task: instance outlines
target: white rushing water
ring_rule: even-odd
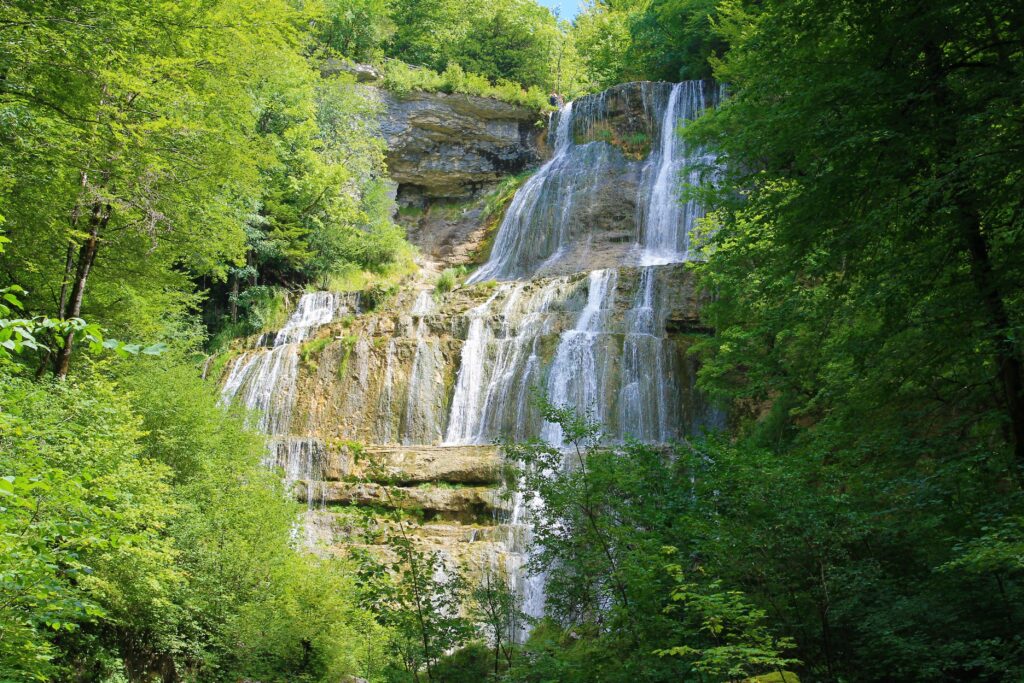
[[[675,399],[673,373],[669,371],[664,341],[664,318],[659,313],[656,301],[656,272],[654,267],[645,267],[641,272],[640,283],[631,309],[627,313],[627,327],[623,345],[619,399],[619,424],[623,436],[630,436],[644,441],[665,442],[676,434],[671,421]]]
[[[644,108],[654,123],[655,143],[645,162],[630,162],[612,145],[600,139],[577,143],[575,136],[593,137],[593,131],[600,133],[608,112],[608,91],[568,103],[553,116],[552,157],[531,176],[514,196],[499,227],[489,260],[467,280],[472,283],[493,279],[504,280],[528,277],[559,262],[567,250],[588,239],[593,217],[588,214],[598,191],[607,191],[605,174],[611,166],[628,168],[630,163],[640,166],[636,202],[635,265],[657,265],[685,261],[691,257],[691,233],[704,212],[697,200],[679,201],[683,184],[699,185],[714,158],[706,149],[685,144],[678,131],[721,97],[717,89],[708,94],[703,81],[688,81],[676,84],[650,83],[640,84]]]
[[[580,413],[589,415],[595,422],[603,422],[605,407],[602,398],[608,366],[612,359],[610,355],[598,353],[597,340],[608,330],[606,325],[614,300],[618,273],[614,269],[591,271],[589,275],[587,302],[580,314],[574,328],[562,334],[549,373],[547,399],[556,406],[572,406]],[[563,446],[562,430],[558,425],[545,422],[541,436],[544,440],[556,446]]]
[[[226,405],[236,401],[258,412],[257,428],[271,436],[264,465],[272,469],[281,468],[286,491],[304,499],[309,513],[325,506],[327,453],[323,443],[317,439],[290,435],[292,409],[294,404],[301,345],[319,327],[332,321],[349,304],[353,311],[358,304],[346,295],[328,292],[314,292],[302,295],[295,310],[280,330],[272,336],[272,347],[247,352],[235,360],[221,389],[221,403]],[[296,540],[303,531],[306,545],[313,545],[312,530],[309,524],[296,523],[292,535]],[[267,341],[272,335],[262,335],[261,343]]]
[[[498,286],[488,300],[468,313],[469,325],[453,397],[445,440],[447,445],[486,444],[501,436],[518,439],[529,437],[536,421],[531,390],[540,380],[540,358],[538,345],[544,336],[551,333],[558,314],[550,309],[571,291],[567,278],[556,278],[537,288],[526,282],[506,283]]]
[[[699,81],[687,81],[673,85],[661,122],[659,144],[653,152],[645,170],[645,181],[641,183],[642,200],[638,202],[639,222],[641,229],[642,265],[652,265],[679,262],[689,259],[690,238],[697,221],[704,216],[704,208],[693,198],[681,201],[682,184],[699,185],[702,169],[710,164],[714,157],[701,147],[691,148],[680,138],[680,129],[707,108],[704,84]]]
[[[327,465],[327,452],[323,442],[318,439],[306,437],[276,437],[271,440],[268,456],[264,459],[264,465],[272,469],[280,468],[284,476],[284,483],[287,490],[291,491],[297,486],[304,486],[304,498],[309,510],[324,507],[326,469]]]
[[[415,350],[406,390],[404,415],[401,427],[402,435],[401,441],[405,444],[436,444],[442,439],[442,418],[439,391],[444,388],[442,378],[444,359],[437,340],[431,338],[425,317],[435,311],[436,305],[430,292],[424,291],[419,294],[411,310],[411,315],[415,321],[414,328]]]
[[[489,261],[469,277],[468,282],[473,283],[494,279],[505,280],[532,275],[546,264],[556,261],[570,241],[575,222],[579,220],[575,210],[577,205],[585,206],[599,188],[603,173],[616,150],[606,144],[597,142],[577,145],[573,140],[574,128],[580,120],[588,120],[597,109],[591,106],[579,114],[571,101],[554,115],[553,156],[528,179],[515,195],[507,210],[497,233]]]
[[[342,296],[331,292],[305,293],[300,299],[296,309],[279,332],[274,335],[272,348],[245,353],[234,361],[221,390],[221,399],[224,404],[239,401],[248,408],[259,411],[257,427],[267,434],[287,434],[290,428],[291,414],[295,396],[295,384],[299,363],[299,346],[314,329],[333,320],[343,301]]]

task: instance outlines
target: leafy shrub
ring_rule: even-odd
[[[303,363],[315,367],[316,365],[313,358],[319,355],[333,340],[330,336],[320,337],[304,342],[301,347],[301,358]]]
[[[435,286],[435,294],[444,294],[454,289],[460,279],[464,277],[468,274],[468,269],[464,266],[457,266],[459,267],[445,269],[440,275]]]
[[[547,96],[544,91],[535,86],[528,89],[508,80],[500,79],[493,83],[485,77],[474,73],[466,73],[458,64],[450,63],[442,74],[427,68],[413,66],[397,60],[387,60],[384,65],[383,85],[386,89],[399,96],[405,96],[415,91],[432,92],[459,93],[490,98],[543,111],[551,109]]]

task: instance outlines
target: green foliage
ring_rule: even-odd
[[[346,335],[341,338],[342,350],[342,357],[338,367],[337,374],[339,378],[344,378],[347,376],[348,364],[353,350],[359,338],[354,335]]]
[[[478,73],[492,81],[508,80],[528,87],[551,88],[551,55],[562,38],[558,25],[550,11],[532,0],[507,0],[501,3],[485,3],[485,10],[472,17],[462,42],[448,55],[449,65],[457,63],[470,72]]]
[[[656,653],[663,656],[678,656],[692,661],[695,670],[707,676],[732,680],[747,676],[752,668],[762,669],[771,668],[781,671],[782,667],[798,663],[795,659],[782,657],[780,653],[793,648],[794,642],[787,638],[780,639],[773,636],[765,624],[766,612],[751,605],[739,590],[722,590],[721,580],[714,580],[701,585],[687,576],[680,564],[671,564],[667,569],[677,582],[671,593],[672,604],[667,607],[668,611],[683,610],[695,631],[710,638],[713,644],[696,646],[682,645],[660,650]],[[666,552],[673,553],[675,548],[666,548]]]
[[[383,143],[376,128],[380,103],[345,77],[323,78],[307,56],[308,31],[323,17],[316,2],[302,9],[286,1],[219,0],[194,6],[52,0],[40,3],[7,3],[0,10],[0,22],[20,35],[0,52],[0,118],[4,123],[0,137],[0,211],[14,243],[5,260],[0,287],[24,286],[26,318],[98,320],[119,337],[129,328],[148,343],[159,341],[190,317],[202,299],[193,291],[196,280],[213,295],[206,316],[210,326],[234,325],[257,310],[243,310],[248,289],[322,281],[348,266],[378,271],[393,263],[405,248],[402,232],[390,222],[391,203],[383,183]],[[65,374],[75,338],[63,348],[53,349],[58,374]],[[250,319],[239,331],[258,329],[268,321]],[[267,298],[260,288],[252,297]]]
[[[488,82],[511,81],[526,89],[535,88],[545,89],[554,86],[553,72],[557,69],[555,54],[562,37],[560,26],[551,12],[533,0],[511,0],[501,3],[492,3],[481,0],[407,0],[394,7],[392,18],[397,29],[387,51],[388,56],[418,66],[440,72],[455,65],[478,74]]]
[[[329,336],[322,336],[305,342],[301,345],[300,352],[302,362],[306,364],[315,363],[314,358],[320,355],[326,347],[335,340]]]
[[[518,191],[535,171],[531,169],[514,175],[509,176],[501,180],[495,188],[485,197],[480,221],[487,223],[500,223],[508,206]]]
[[[259,464],[265,448],[262,439],[244,431],[240,418],[229,417],[216,407],[217,395],[188,368],[167,360],[139,360],[122,370],[117,384],[100,377],[36,383],[4,372],[0,406],[0,577],[0,662],[7,680],[61,680],[87,670],[115,677],[120,671],[137,680],[161,669],[190,670],[211,681],[260,676],[262,680],[331,679],[363,671],[363,660],[386,639],[372,619],[355,607],[355,589],[343,566],[325,564],[296,552],[290,542],[297,508],[286,500],[277,477]]]
[[[480,580],[470,594],[472,614],[476,622],[482,626],[486,635],[491,651],[484,656],[473,654],[473,661],[478,662],[477,668],[492,669],[496,677],[501,671],[510,671],[516,663],[517,645],[530,620],[523,611],[523,597],[512,585],[513,578],[493,567],[486,567],[481,570]],[[465,665],[466,670],[471,670],[469,666]],[[488,659],[491,665],[487,666]]]
[[[650,681],[691,680],[700,672],[715,681],[762,673],[792,662],[781,653],[793,643],[774,637],[764,624],[764,614],[735,588],[726,589],[713,572],[705,572],[706,502],[694,488],[695,461],[638,442],[607,448],[599,444],[600,426],[568,409],[541,402],[540,408],[546,420],[558,426],[566,450],[538,441],[505,445],[506,457],[520,463],[518,489],[524,496],[539,498],[534,521],[534,547],[529,570],[546,574],[546,614],[554,623],[531,640],[524,681],[539,670],[547,680],[592,681],[633,679]]]
[[[383,83],[384,87],[400,96],[416,91],[459,93],[491,98],[532,108],[540,111],[549,108],[548,98],[542,89],[536,87],[524,88],[520,85],[501,78],[494,83],[484,77],[476,74],[464,72],[458,64],[450,64],[441,74],[426,67],[413,66],[396,60],[389,60],[385,63]]]
[[[722,482],[731,498],[748,496],[751,509],[731,521],[733,584],[757,588],[769,597],[811,676],[852,680],[1021,677],[1021,639],[1013,626],[1023,578],[1018,564],[1021,466],[1024,461],[1024,359],[1019,341],[1022,317],[1021,166],[1019,100],[1024,69],[1016,27],[1024,18],[1018,4],[1009,2],[841,3],[803,1],[721,4],[719,27],[733,48],[715,64],[717,77],[731,85],[725,105],[686,130],[692,140],[715,145],[728,160],[721,191],[704,197],[715,209],[707,263],[696,268],[705,287],[715,294],[704,315],[717,334],[701,343],[700,384],[730,405],[746,439]]]
[[[36,363],[45,363],[52,353],[74,343],[87,344],[90,351],[112,350],[122,356],[138,354],[158,355],[165,350],[166,344],[158,343],[147,346],[122,342],[114,339],[104,339],[102,327],[79,318],[57,320],[42,316],[36,316],[30,319],[13,317],[25,309],[18,295],[27,293],[19,286],[15,284],[0,288],[0,364],[17,357],[22,361],[28,361],[26,351],[34,355]],[[4,245],[11,241],[0,234],[0,255],[5,251]]]
[[[64,670],[58,641],[75,640],[81,630],[100,620],[116,624],[125,605],[145,613],[157,608],[184,578],[173,565],[174,549],[161,530],[176,513],[167,485],[168,469],[144,456],[137,442],[141,435],[139,420],[127,418],[127,404],[108,384],[98,383],[85,387],[51,382],[35,384],[3,372],[0,399],[0,507],[0,635],[0,667],[9,681],[50,680]]]
[[[346,58],[360,62],[373,62],[383,55],[383,45],[389,41],[397,29],[392,18],[392,0],[325,0],[323,16],[318,19],[315,34],[317,40],[326,47]]]
[[[509,0],[498,4],[479,0],[408,0],[400,3],[389,0],[326,0],[323,13],[316,19],[313,35],[322,51],[351,60],[383,64],[385,87],[401,95],[416,90],[458,92],[496,98],[541,109],[547,105],[546,91],[561,88],[563,68],[568,66],[576,54],[566,48],[568,28],[536,0]]]
[[[395,510],[389,510],[388,514],[396,531],[385,531],[384,540],[394,552],[397,559],[388,568],[367,555],[359,557],[361,566],[359,578],[365,605],[390,632],[389,648],[394,662],[386,678],[391,681],[419,680],[420,675],[431,681],[446,681],[437,668],[445,654],[462,646],[475,636],[476,628],[460,611],[467,598],[468,585],[458,566],[446,561],[438,552],[428,552],[420,549],[410,535],[409,525],[414,523]],[[452,665],[450,661],[440,669],[449,670]]]
[[[574,22],[572,38],[582,60],[584,77],[593,91],[631,80],[664,80],[672,82],[711,77],[712,62],[728,50],[728,41],[720,26],[720,2],[716,0],[627,0],[623,2],[599,0],[590,5]]]
[[[442,295],[451,291],[456,287],[460,280],[468,274],[468,269],[464,266],[457,266],[459,267],[448,268],[443,271],[438,277],[434,290],[436,295]]]
[[[434,667],[434,674],[437,680],[446,683],[479,683],[488,679],[494,671],[491,653],[486,643],[480,642],[474,642],[451,653],[442,657]]]

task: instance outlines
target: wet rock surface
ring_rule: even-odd
[[[646,239],[655,188],[679,186],[665,139],[657,139],[667,121],[692,110],[669,102],[679,91],[669,84],[626,84],[576,102],[565,137],[562,163],[523,209],[523,250],[510,257],[508,269],[443,293],[433,290],[443,266],[468,261],[483,239],[484,190],[511,173],[537,166],[553,149],[553,135],[542,141],[536,113],[499,102],[461,95],[415,93],[402,98],[382,93],[387,109],[388,162],[398,186],[399,218],[420,250],[420,271],[371,306],[335,298],[324,317],[311,316],[292,347],[277,348],[275,336],[241,344],[223,374],[232,375],[259,353],[276,353],[288,373],[269,379],[270,394],[288,397],[286,419],[268,422],[275,441],[267,465],[280,469],[291,494],[307,505],[305,531],[308,544],[319,553],[345,555],[353,546],[394,561],[387,537],[408,533],[422,546],[469,570],[505,563],[521,582],[527,528],[500,491],[504,466],[495,439],[557,438],[532,402],[535,393],[594,412],[612,441],[632,437],[661,445],[710,423],[717,415],[695,389],[696,362],[687,352],[696,337],[707,332],[699,318],[702,297],[677,245],[661,262],[643,260],[658,244]],[[665,224],[690,227],[696,215],[672,216]],[[234,390],[253,388],[242,381]]]

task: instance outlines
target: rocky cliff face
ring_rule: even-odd
[[[536,114],[511,105],[459,95],[415,94],[400,99],[385,93],[389,167],[406,210],[417,210],[406,223],[427,257],[451,261],[468,252],[481,232],[479,190],[528,167],[538,168],[508,204],[487,263],[466,284],[446,293],[435,291],[429,269],[409,279],[395,296],[372,306],[355,295],[306,294],[286,328],[236,351],[223,369],[224,396],[263,411],[260,427],[276,436],[268,464],[282,469],[294,495],[308,504],[307,537],[319,551],[342,553],[353,545],[388,554],[380,544],[390,526],[372,512],[386,507],[409,516],[422,545],[470,568],[505,563],[525,594],[537,595],[521,572],[525,512],[500,494],[501,463],[494,439],[541,437],[557,444],[561,436],[541,418],[531,396],[536,391],[596,416],[614,441],[632,437],[662,444],[719,419],[695,389],[696,362],[686,353],[700,330],[700,299],[686,264],[688,232],[700,214],[696,207],[679,208],[680,156],[674,147],[674,130],[704,105],[704,83],[622,85],[564,107],[547,133],[538,132]]]
[[[414,92],[399,96],[380,90],[380,94],[386,108],[381,127],[388,146],[387,163],[391,178],[398,183],[399,202],[406,204],[441,198],[467,198],[492,185],[507,175],[517,173],[538,162],[542,155],[543,117],[534,110],[490,99],[461,94]]]
[[[460,371],[466,367],[466,343],[476,343],[480,363],[501,365],[510,378],[489,406],[480,406],[482,424],[475,442],[487,443],[506,434],[525,437],[540,435],[542,423],[530,407],[530,389],[543,388],[561,336],[571,330],[588,302],[589,277],[581,274],[498,285],[487,283],[461,289],[437,298],[429,290],[403,292],[382,311],[368,313],[323,326],[308,343],[319,350],[307,357],[298,374],[292,420],[299,432],[327,441],[342,440],[373,444],[414,444],[434,446],[466,441],[453,432],[452,404]],[[705,405],[691,389],[696,367],[686,355],[693,323],[699,319],[699,299],[684,265],[659,269],[650,285],[658,310],[666,357],[672,366],[663,369],[679,384],[671,420],[679,424],[694,424]],[[605,351],[609,359],[603,382],[608,404],[617,403],[622,384],[624,346],[633,332],[630,326],[646,286],[640,268],[618,270],[615,296],[606,310]],[[608,415],[609,431],[629,432],[616,415]],[[530,362],[542,368],[530,377]],[[546,301],[545,310],[534,310],[539,301]]]

